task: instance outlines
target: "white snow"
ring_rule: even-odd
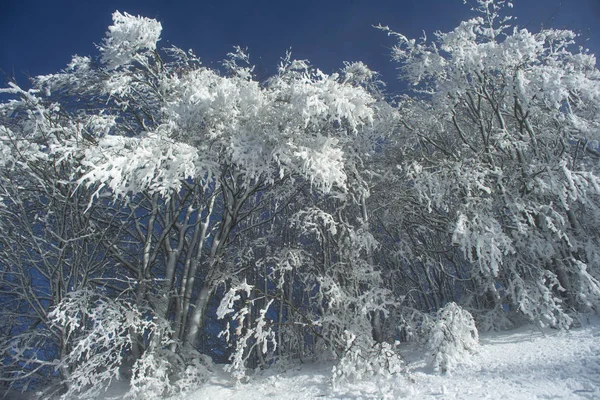
[[[500,399],[507,400],[528,399],[600,399],[600,320],[585,321],[584,327],[565,332],[528,326],[507,332],[482,334],[480,352],[473,356],[467,365],[458,366],[451,375],[437,375],[426,363],[422,351],[416,348],[405,348],[404,353],[409,366],[410,374],[408,379],[400,377],[394,380],[376,380],[348,383],[334,390],[331,383],[331,364],[307,364],[290,367],[287,371],[269,370],[255,374],[247,383],[234,384],[225,372],[215,376],[200,390],[187,396],[184,400],[226,399],[230,400],[247,399],[391,399],[399,398],[416,399]]]

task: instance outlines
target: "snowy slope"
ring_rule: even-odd
[[[405,398],[410,399],[528,399],[600,399],[600,324],[597,320],[581,328],[565,332],[548,329],[539,329],[531,326],[508,332],[482,335],[480,352],[473,356],[468,364],[460,366],[449,376],[435,375],[417,351],[406,350],[406,356],[410,366],[411,380],[380,381],[357,382],[333,389],[330,381],[331,365],[305,365],[296,367],[276,376],[270,371],[255,377],[247,384],[233,385],[225,374],[215,377],[199,391],[187,396],[185,400],[224,399],[383,399]]]

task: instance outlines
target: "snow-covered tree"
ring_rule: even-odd
[[[120,332],[129,335],[125,359],[130,369],[160,346],[181,357],[184,369],[203,335],[210,302],[220,286],[233,287],[251,272],[243,268],[244,255],[253,253],[251,235],[265,226],[281,223],[280,214],[299,226],[294,240],[318,244],[322,249],[310,262],[312,274],[299,276],[310,299],[301,296],[299,304],[278,299],[254,302],[265,310],[255,322],[263,322],[269,304],[277,300],[279,308],[310,310],[311,323],[323,317],[323,327],[312,332],[326,339],[326,346],[337,352],[334,337],[351,318],[340,320],[349,301],[364,326],[355,326],[370,332],[369,312],[383,309],[385,291],[379,291],[377,273],[367,255],[375,243],[356,215],[339,213],[338,208],[356,208],[366,193],[361,163],[377,144],[381,119],[393,113],[386,103],[372,95],[373,74],[361,63],[347,64],[342,71],[328,76],[305,61],[284,57],[275,75],[263,83],[256,80],[247,54],[237,47],[224,63],[225,73],[204,66],[194,54],[175,48],[156,50],[162,27],[157,21],[116,12],[98,58],[76,57],[63,72],[35,78],[33,90],[7,90],[36,102],[29,113],[56,113],[58,126],[28,122],[20,131],[9,130],[17,116],[7,110],[1,127],[17,146],[32,146],[21,162],[33,165],[35,157],[59,159],[64,168],[61,184],[87,196],[74,215],[90,219],[89,224],[99,256],[113,274],[102,278],[101,283],[128,306],[147,311],[149,317],[170,322],[171,328],[150,334],[133,326]],[[71,364],[68,349],[62,356],[65,371],[83,367]],[[291,245],[271,237],[273,249],[280,252]],[[38,136],[52,139],[41,147],[34,139]],[[92,325],[80,337],[92,337],[96,325]],[[64,373],[68,389],[72,390],[71,374]],[[42,311],[63,304],[59,298]],[[286,284],[289,291],[299,282],[294,280]],[[293,201],[301,192],[303,201]],[[18,103],[3,104],[7,109]],[[70,290],[87,289],[85,285]]]
[[[472,315],[467,311],[463,309],[455,303],[452,302],[447,304],[436,313],[435,319],[428,333],[427,350],[428,352],[427,357],[435,372],[442,373],[451,373],[455,368],[472,354],[476,352],[479,346],[479,335]]]
[[[507,1],[477,0],[473,9],[476,16],[447,33],[436,33],[434,41],[409,39],[384,27],[399,42],[392,52],[402,75],[414,87],[415,93],[401,102],[404,129],[410,141],[404,148],[410,153],[401,167],[412,183],[419,202],[431,221],[429,229],[445,231],[446,251],[451,254],[450,243],[461,250],[463,262],[447,262],[456,270],[455,278],[464,279],[458,272],[468,264],[468,276],[475,284],[474,294],[465,294],[465,305],[502,314],[503,303],[533,320],[560,326],[569,325],[568,310],[597,307],[600,291],[598,280],[598,163],[600,73],[594,56],[576,46],[576,34],[566,30],[544,29],[537,33],[511,26],[511,17],[504,17]]]

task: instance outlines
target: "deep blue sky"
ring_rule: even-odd
[[[97,55],[94,43],[100,43],[111,20],[111,13],[116,10],[142,15],[160,20],[163,26],[162,46],[172,44],[185,49],[192,48],[207,65],[215,65],[236,45],[249,48],[252,61],[264,69],[271,70],[290,47],[295,57],[309,59],[312,64],[327,72],[332,72],[341,66],[343,61],[363,61],[373,69],[381,72],[384,81],[389,83],[395,79],[394,65],[390,61],[389,47],[394,43],[386,35],[372,28],[373,24],[382,23],[410,37],[419,37],[424,29],[430,36],[435,30],[448,31],[472,14],[462,0],[310,0],[296,1],[274,0],[193,0],[189,1],[121,0],[70,1],[66,0],[0,0],[0,69],[12,76],[13,72],[21,85],[26,81],[25,74],[34,75],[56,72],[65,66],[73,55]],[[540,25],[573,29],[589,40],[581,43],[600,56],[600,0],[514,0],[513,14],[518,17],[518,24],[533,30],[539,29]]]

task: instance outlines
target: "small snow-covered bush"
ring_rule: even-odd
[[[437,312],[435,323],[430,332],[427,344],[430,365],[432,365],[435,372],[449,373],[460,363],[469,357],[469,355],[477,351],[479,344],[479,337],[475,322],[471,314],[452,301]]]
[[[167,322],[142,312],[135,305],[123,300],[113,299],[91,290],[84,290],[70,293],[49,315],[54,328],[63,332],[67,341],[72,344],[69,351],[63,355],[59,365],[63,374],[67,390],[61,398],[95,399],[103,396],[113,380],[118,379],[122,373],[126,355],[131,353],[134,343],[144,337],[148,343],[140,358],[136,360],[131,368],[130,389],[125,397],[132,399],[156,399],[196,389],[207,375],[212,361],[203,359],[197,354],[191,355],[188,361],[169,350],[171,332]]]
[[[83,290],[69,293],[49,315],[52,326],[63,334],[63,340],[70,344],[69,349],[61,358],[59,367],[63,374],[68,390],[64,393],[62,398],[94,399],[101,395],[110,385],[114,379],[118,379],[125,354],[131,350],[135,335],[141,335],[159,331],[161,327],[156,321],[147,318],[133,305],[125,301],[114,300],[92,290]]]
[[[129,399],[144,400],[163,399],[197,390],[200,385],[204,382],[212,369],[212,361],[209,356],[202,355],[194,351],[185,359],[166,348],[159,348],[154,350],[148,351],[134,364],[130,385],[130,389],[125,398]]]
[[[193,351],[190,354],[186,355],[189,361],[186,361],[185,368],[179,372],[173,386],[174,392],[179,393],[187,393],[198,389],[199,386],[206,381],[207,377],[214,372],[214,365],[210,356]]]
[[[365,340],[361,340],[355,335],[347,331],[345,333],[348,345],[346,350],[336,366],[333,367],[333,381],[334,389],[339,383],[350,381],[358,381],[367,378],[379,377],[380,378],[386,378],[407,372],[405,361],[396,350],[394,346],[386,342],[369,345]]]
[[[168,394],[173,392],[171,377],[174,373],[173,369],[173,364],[169,361],[169,357],[160,350],[148,351],[139,359],[135,363],[133,367],[133,374],[131,378],[131,389],[126,397],[134,399],[159,399]]]

